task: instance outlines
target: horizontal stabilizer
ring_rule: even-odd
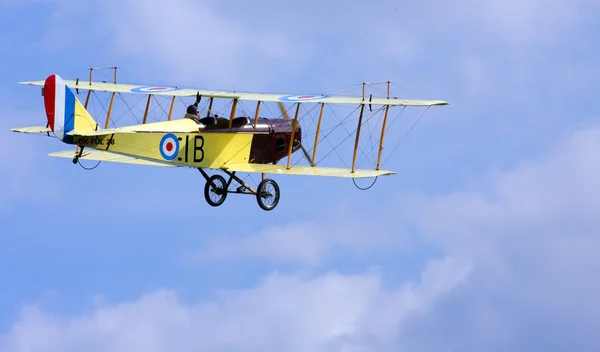
[[[288,170],[286,165],[260,164],[255,164],[249,163],[245,164],[239,163],[241,164],[233,164],[224,166],[223,169],[230,171],[255,173],[280,174],[314,176],[339,177],[358,178],[367,178],[379,176],[395,174],[397,172],[382,170],[355,170],[353,174],[351,169],[343,168],[320,167],[300,166],[291,166],[289,170]]]
[[[32,126],[30,127],[17,128],[11,129],[12,132],[16,132],[30,134],[47,134],[53,131],[48,127],[42,126]]]
[[[141,165],[155,166],[172,167],[176,167],[177,165],[147,160],[105,151],[97,150],[90,150],[88,151],[84,150],[80,159],[110,162],[123,163]],[[49,154],[49,156],[73,159],[77,154],[75,150],[67,151],[56,152]]]
[[[111,134],[116,133],[136,133],[135,131],[125,130],[124,130],[120,128],[111,128],[107,129],[101,129],[89,131],[84,131],[74,130],[67,133],[68,135],[75,136],[102,136]]]
[[[116,128],[102,129],[91,131],[84,131],[74,130],[68,133],[69,135],[78,136],[99,136],[112,134],[133,133],[194,133],[199,131],[198,127],[194,121],[190,119],[177,119],[179,120],[174,120],[151,123],[129,126]]]

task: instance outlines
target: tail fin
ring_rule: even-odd
[[[73,144],[73,136],[68,132],[75,131],[93,131],[99,129],[96,122],[85,108],[75,96],[73,92],[65,83],[60,76],[52,74],[45,80],[44,89],[44,102],[48,123],[50,128],[57,138],[66,143]]]

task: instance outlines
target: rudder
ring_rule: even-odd
[[[73,92],[65,83],[60,76],[54,74],[47,77],[44,84],[44,101],[48,124],[50,128],[57,138],[66,143],[73,144],[73,136],[68,132],[77,131],[93,131],[98,129],[97,123],[77,98]]]

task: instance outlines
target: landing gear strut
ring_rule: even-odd
[[[79,151],[75,156],[72,161],[74,163],[72,164],[77,164],[79,159],[82,155],[84,147],[82,146],[81,146]]]
[[[214,207],[220,206],[225,200],[228,193],[247,194],[255,195],[259,206],[266,211],[271,211],[277,206],[280,198],[280,190],[278,184],[274,180],[266,178],[261,181],[256,190],[235,175],[235,172],[223,171],[230,177],[227,182],[224,177],[217,175],[210,176],[201,168],[197,168],[206,180],[204,191],[205,198],[208,204]],[[230,184],[235,180],[240,186],[233,190],[229,190]]]

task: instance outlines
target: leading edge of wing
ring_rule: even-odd
[[[353,174],[351,169],[343,168],[321,167],[299,166],[291,166],[289,170],[285,165],[260,164],[244,163],[225,165],[222,169],[230,171],[256,173],[279,174],[334,177],[357,178],[368,178],[380,176],[397,174],[396,172],[385,170],[364,170],[366,169],[355,170]]]
[[[142,159],[106,151],[96,150],[84,150],[80,159],[89,160],[111,162],[131,164],[152,166],[173,167],[177,167],[178,165]],[[69,150],[67,151],[62,151],[50,153],[49,156],[54,157],[67,158],[72,159],[78,154],[73,150]]]
[[[87,82],[72,80],[64,80],[68,87],[86,90],[93,90],[97,91],[170,96],[195,96],[199,93],[202,97],[245,100],[250,101],[301,103],[355,104],[387,105],[396,106],[423,106],[448,105],[448,102],[441,100],[423,100],[391,98],[375,98],[369,99],[356,96],[344,96],[320,94],[303,94],[269,93],[226,91],[183,88],[175,86],[156,86],[99,82]],[[44,81],[29,81],[17,82],[20,84],[39,86],[44,86]]]

